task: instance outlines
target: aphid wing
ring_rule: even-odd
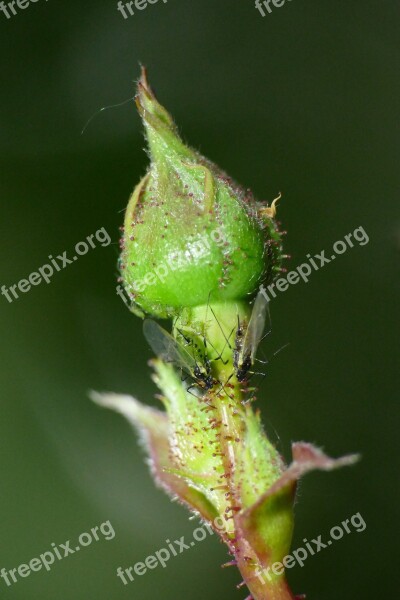
[[[167,361],[171,360],[170,353],[170,346],[172,347],[169,341],[169,334],[154,321],[149,319],[145,319],[143,325],[143,331],[146,339],[155,354],[160,358]]]
[[[252,364],[254,363],[255,356],[263,334],[265,326],[266,318],[269,313],[268,299],[260,292],[259,292],[255,300],[251,316],[245,335],[242,352],[243,356],[250,355]]]
[[[146,318],[143,325],[143,330],[147,341],[156,355],[163,360],[167,362],[172,362],[187,370],[192,370],[195,365],[195,361],[187,351],[164,329],[154,321]]]

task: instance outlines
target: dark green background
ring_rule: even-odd
[[[397,548],[395,483],[398,477],[396,411],[396,284],[400,237],[398,206],[399,2],[388,0],[293,0],[262,19],[251,0],[162,0],[125,21],[116,9],[116,1],[40,0],[8,21],[0,12],[1,104],[0,108],[1,284],[13,285],[46,262],[48,254],[58,255],[104,226],[114,241],[107,249],[99,247],[10,305],[1,295],[0,544],[0,567],[12,568],[106,520],[111,520],[116,532],[115,540],[99,542],[55,565],[50,573],[41,571],[7,588],[0,579],[1,597],[13,599],[108,600],[138,598],[243,599],[247,593],[235,589],[239,574],[219,567],[228,558],[224,547],[212,537],[124,588],[116,574],[116,567],[133,565],[164,545],[164,539],[191,535],[194,525],[184,510],[155,489],[129,426],[119,416],[98,409],[86,398],[88,388],[129,392],[147,402],[154,402],[147,364],[150,353],[143,339],[140,321],[129,313],[115,293],[118,230],[128,196],[147,166],[141,127],[132,102],[97,115],[81,137],[82,126],[102,106],[119,103],[132,96],[141,61],[148,66],[153,85],[178,122],[185,138],[268,202],[281,190],[285,196],[278,212],[288,233],[286,244],[292,268],[362,225],[369,232],[370,244],[354,248],[303,283],[289,289],[271,304],[274,329],[263,349],[268,356],[288,341],[291,345],[271,362],[259,401],[268,429],[288,459],[291,440],[314,441],[335,456],[352,451],[362,452],[363,461],[352,469],[310,475],[301,483],[293,548],[360,511],[368,526],[364,533],[349,535],[287,574],[295,592],[307,592],[309,600],[346,600],[387,597]]]

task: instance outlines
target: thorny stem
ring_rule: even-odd
[[[219,349],[220,355],[213,363],[214,388],[206,394],[203,398],[210,428],[215,434],[213,442],[213,456],[220,459],[220,468],[214,467],[218,472],[217,486],[223,493],[225,500],[223,515],[225,526],[223,537],[243,578],[243,582],[237,586],[247,585],[254,600],[293,600],[294,598],[283,578],[274,576],[271,580],[259,576],[270,564],[270,554],[265,550],[257,553],[242,528],[240,516],[247,507],[242,478],[244,478],[243,450],[246,434],[246,424],[254,416],[246,383],[238,381],[234,371],[233,356],[239,309],[244,323],[249,316],[249,307],[235,303],[230,306],[226,304],[222,307],[202,307],[191,313],[185,324],[186,328],[192,328],[202,331],[207,348]],[[291,513],[291,505],[287,508]]]

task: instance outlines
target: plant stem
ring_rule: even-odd
[[[244,529],[242,515],[268,488],[279,473],[270,466],[270,476],[259,482],[257,470],[258,465],[248,464],[258,459],[248,451],[249,439],[254,432],[249,430],[258,425],[257,418],[248,399],[249,394],[244,383],[238,381],[235,373],[234,358],[236,335],[239,321],[245,324],[249,318],[250,308],[244,303],[226,303],[197,308],[186,312],[175,327],[176,333],[182,327],[193,335],[193,331],[202,332],[196,339],[196,347],[207,346],[204,350],[210,353],[211,347],[218,357],[212,363],[216,386],[204,395],[210,428],[215,432],[213,456],[220,459],[218,487],[223,490],[225,499],[222,512],[225,523],[225,531],[222,537],[227,544],[238,568],[254,600],[294,600],[293,596],[286,583],[283,572],[279,575],[268,572],[269,576],[261,576],[274,560],[280,560],[282,556],[275,556],[261,537],[257,539],[257,527]],[[273,515],[282,520],[284,533],[288,529],[290,539],[292,530],[291,522],[292,512],[291,502],[286,502],[286,496],[275,504]],[[266,438],[262,435],[267,458],[269,452],[271,464],[279,462],[278,454]],[[283,520],[279,515],[284,514]]]

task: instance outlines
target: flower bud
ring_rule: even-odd
[[[160,105],[148,83],[145,70],[143,68],[136,98],[136,103],[145,127],[151,161],[150,168],[131,196],[126,212],[121,243],[122,249],[120,262],[121,276],[127,291],[133,302],[133,311],[141,313],[145,312],[158,317],[175,316],[183,306],[190,307],[205,305],[211,297],[213,302],[240,300],[255,291],[261,282],[269,282],[280,268],[281,258],[280,234],[274,220],[275,206],[267,207],[255,201],[250,191],[243,190],[215,165],[184,144],[169,113]]]

